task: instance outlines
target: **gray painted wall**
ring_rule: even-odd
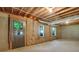
[[[62,38],[64,39],[75,40],[79,40],[79,25],[70,25],[68,26],[62,26]]]

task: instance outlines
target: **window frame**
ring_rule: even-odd
[[[42,23],[39,27],[39,35],[40,37],[44,37],[45,35],[45,27]],[[41,36],[40,32],[42,31],[40,29],[42,25],[43,29],[43,34],[42,32],[43,36]]]
[[[52,36],[57,36],[57,30],[55,26],[52,26],[51,29],[51,34]],[[54,28],[54,31],[56,32],[53,32],[53,28]],[[52,33],[53,33],[55,34],[53,35]]]

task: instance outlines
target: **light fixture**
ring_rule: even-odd
[[[44,7],[51,13],[53,8],[54,7]]]
[[[67,24],[70,22],[68,21],[64,22]]]

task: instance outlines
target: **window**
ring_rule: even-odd
[[[52,35],[55,36],[56,36],[56,27],[52,27],[51,32]]]
[[[39,29],[39,35],[42,37],[44,37],[44,25],[40,25],[40,29],[39,27],[40,31]]]

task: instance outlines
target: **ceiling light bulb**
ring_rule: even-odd
[[[70,23],[68,22],[70,21],[66,21],[66,24]]]
[[[52,9],[54,8],[50,7],[46,7],[46,9],[50,12],[52,12]]]
[[[48,12],[52,12],[52,8],[47,9],[50,11]]]

